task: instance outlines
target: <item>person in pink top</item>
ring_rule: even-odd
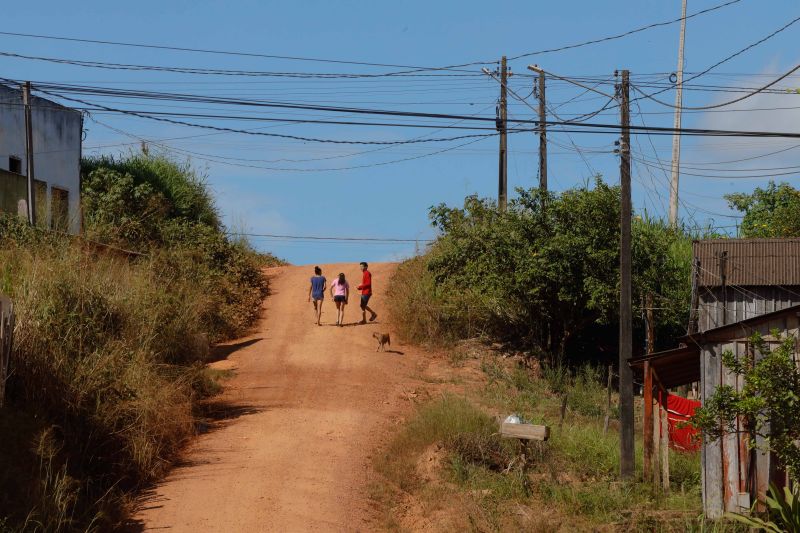
[[[340,273],[337,279],[330,285],[330,292],[337,309],[337,326],[342,326],[344,323],[344,311],[349,299],[349,283],[346,281],[344,273]]]

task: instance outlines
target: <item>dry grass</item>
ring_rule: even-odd
[[[221,292],[208,285],[220,275],[203,271],[189,256],[157,254],[131,262],[128,258],[91,254],[69,243],[40,243],[22,247],[6,244],[0,250],[0,289],[11,294],[17,313],[12,377],[8,395],[13,408],[0,412],[0,426],[25,426],[20,439],[0,448],[19,467],[0,475],[0,488],[10,490],[8,499],[0,498],[0,527],[46,531],[107,530],[120,521],[127,493],[161,476],[184,441],[194,433],[196,401],[219,391],[216,377],[204,367],[212,340],[241,331],[250,322],[264,292],[250,290],[229,277]],[[255,292],[237,300],[236,291]],[[219,299],[226,299],[227,307],[219,310]]]

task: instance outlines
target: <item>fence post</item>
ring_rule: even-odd
[[[4,404],[6,382],[8,378],[13,340],[14,318],[13,304],[9,298],[0,294],[0,409]]]

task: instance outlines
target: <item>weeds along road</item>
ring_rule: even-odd
[[[230,354],[212,366],[235,371],[220,401],[227,416],[194,442],[166,480],[144,497],[135,519],[134,531],[211,532],[312,531],[368,531],[379,527],[371,521],[368,492],[371,475],[371,456],[393,426],[392,419],[401,408],[403,380],[412,374],[419,356],[405,347],[392,346],[393,352],[377,353],[373,332],[390,332],[386,319],[386,285],[395,265],[371,265],[375,293],[369,305],[380,315],[374,324],[354,325],[361,318],[358,295],[354,289],[345,316],[346,327],[335,327],[335,307],[328,294],[324,303],[322,326],[316,326],[307,294],[312,267],[279,267],[268,270],[272,291],[264,305],[264,315],[251,336],[222,348]],[[361,273],[357,264],[321,265],[329,283],[340,271],[345,273],[353,289],[360,283]]]

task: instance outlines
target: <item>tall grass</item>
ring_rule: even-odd
[[[208,358],[211,342],[243,333],[256,315],[267,286],[259,272],[258,258],[232,246],[209,239],[218,255],[189,245],[153,250],[150,255],[133,259],[90,251],[70,239],[43,235],[5,217],[0,222],[0,289],[12,297],[17,315],[14,343],[13,371],[8,390],[10,407],[0,411],[0,427],[19,433],[19,439],[0,439],[0,514],[9,528],[51,531],[108,530],[120,522],[128,494],[163,475],[182,444],[194,433],[196,403],[215,389],[202,365]]]
[[[389,282],[388,295],[388,303],[392,321],[401,336],[409,341],[420,343],[444,345],[463,339],[481,336],[485,333],[485,325],[490,312],[480,298],[473,294],[467,289],[455,291],[439,286],[427,266],[427,260],[424,256],[410,259],[400,265]]]

